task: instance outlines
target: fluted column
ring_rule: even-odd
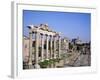
[[[39,65],[38,62],[39,52],[38,54],[39,50],[38,48],[39,46],[39,33],[37,31],[35,34],[35,44],[36,42],[35,47],[35,52],[36,50],[35,55],[35,68],[37,69],[41,67]]]
[[[58,38],[58,43],[59,41],[58,46],[59,44],[58,51],[58,55],[60,59],[61,55],[60,57],[61,51],[61,39],[59,35]]]
[[[30,28],[29,35],[29,61],[28,66],[29,64],[29,69],[32,68],[32,30]]]
[[[50,57],[52,60],[52,35],[50,35]]]
[[[45,35],[41,34],[41,58],[42,62],[44,58],[44,36]]]
[[[48,35],[46,35],[46,59],[48,59]]]

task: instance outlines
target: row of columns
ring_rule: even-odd
[[[56,36],[51,35],[53,36],[50,35],[50,59],[52,59],[52,54],[54,53],[54,58],[56,58]],[[42,47],[41,54],[41,58],[43,62],[44,56],[43,57],[44,52],[44,36],[45,35],[41,34],[41,49]],[[48,54],[49,52],[48,50],[49,46],[48,48],[49,44],[48,46],[49,41],[48,36],[49,38],[49,35],[46,35],[46,59],[48,59],[49,58]],[[59,43],[58,50],[58,54],[59,52],[58,57],[60,57],[60,49],[61,45],[60,47],[61,43],[60,45],[61,41],[59,36],[58,45]],[[54,45],[54,52],[53,51],[52,47],[53,49],[52,45]],[[51,43],[55,42],[54,43],[54,44]]]
[[[36,33],[32,32],[30,28],[29,36],[29,40],[30,38],[29,43],[29,68],[32,68],[32,39],[33,35],[32,37],[33,33],[35,34],[35,63],[34,67],[36,68],[40,68],[38,64],[39,58],[39,35],[41,35],[41,59],[43,62],[44,58],[44,34],[40,34],[39,32],[34,32]],[[53,46],[52,42],[54,41],[54,58],[56,58],[56,36],[54,35],[55,36],[51,35],[50,36],[50,59],[52,59],[53,50],[52,49],[52,44]],[[49,44],[49,38],[48,40],[49,35],[46,34],[46,59],[49,59],[48,53],[49,53],[48,49],[49,47],[48,42]],[[58,57],[60,57],[60,55],[61,51],[60,53],[61,43],[60,37],[59,35],[58,45],[59,43],[58,52]]]

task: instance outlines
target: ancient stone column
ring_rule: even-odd
[[[54,36],[54,58],[56,58],[56,36]]]
[[[30,28],[29,33],[29,61],[28,66],[29,64],[29,69],[32,68],[32,30]]]
[[[60,36],[58,36],[59,40],[58,38],[58,46],[59,44],[58,51],[58,56],[60,59],[61,55],[60,57],[61,51],[61,41]]]
[[[41,34],[41,58],[42,62],[44,58],[44,36],[45,35]]]
[[[33,66],[37,69],[40,68],[39,64],[38,63],[39,51],[39,33],[37,31],[35,34],[35,52],[36,50],[35,55],[35,66]]]
[[[52,35],[50,35],[50,59],[52,59]]]
[[[46,58],[48,61],[48,35],[46,35]]]
[[[53,43],[54,47],[54,54],[53,52],[54,56],[54,59],[56,59],[56,36],[53,37],[54,41],[54,45]],[[56,63],[54,63],[53,66],[54,67],[56,68]]]

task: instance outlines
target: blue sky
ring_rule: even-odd
[[[84,41],[90,41],[91,31],[90,32],[91,28],[91,14],[89,13],[83,13],[67,12],[61,12],[45,11],[41,11],[27,10],[23,10],[23,32],[24,32],[23,34],[27,36],[28,36],[28,31],[29,31],[27,27],[27,26],[32,24],[34,25],[38,25],[42,23],[45,24],[47,23],[49,25],[50,29],[51,29],[57,32],[61,32],[64,35],[61,35],[67,37],[71,39],[73,38],[80,37],[81,40]]]

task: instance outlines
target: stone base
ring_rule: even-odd
[[[60,60],[60,62],[55,64],[57,65],[55,66],[63,67],[64,65],[64,60]]]
[[[28,68],[30,69],[34,69],[34,66],[33,65],[29,65]]]
[[[48,60],[50,59],[45,59]]]
[[[57,61],[54,65],[54,68],[56,68]]]
[[[35,69],[39,69],[40,67],[40,65],[39,64],[35,64],[34,67]]]

